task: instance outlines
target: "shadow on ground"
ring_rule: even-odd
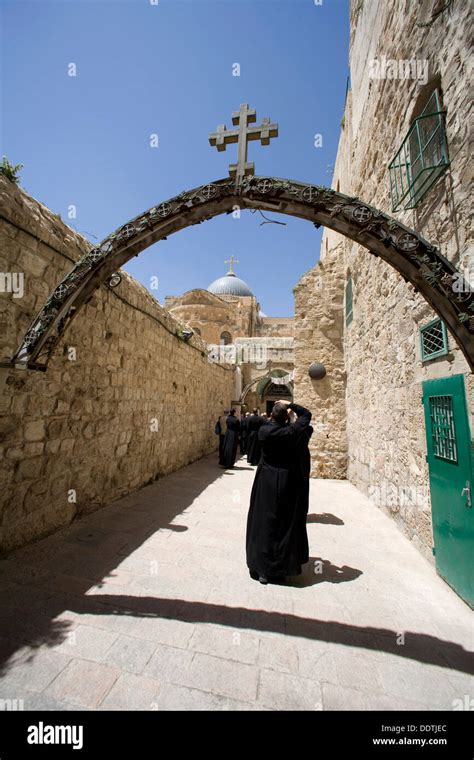
[[[187,531],[187,526],[173,524],[173,520],[187,509],[204,489],[223,474],[212,458],[205,465],[196,463],[188,467],[186,490],[170,476],[141,490],[139,500],[136,494],[89,515],[51,537],[19,550],[0,562],[0,675],[14,666],[15,652],[26,647],[31,648],[31,658],[38,647],[57,645],[66,639],[74,624],[55,619],[66,611],[86,616],[112,615],[165,618],[195,623],[208,623],[264,632],[280,631],[286,635],[385,652],[400,657],[474,674],[472,655],[460,645],[429,635],[405,631],[405,645],[399,646],[399,631],[304,618],[289,614],[178,599],[107,594],[87,595],[89,590],[112,575],[114,570],[145,541],[160,530]],[[339,567],[326,560],[312,558],[300,583],[339,583],[354,580],[362,571],[345,565]],[[310,515],[310,521],[337,521],[329,524],[342,524],[334,515]],[[321,562],[321,573],[314,573],[315,562]]]
[[[344,525],[344,521],[338,517],[332,514],[328,513],[317,514],[315,513],[309,513],[307,519],[307,523],[329,524],[332,525]]]
[[[289,585],[297,587],[304,587],[326,582],[331,583],[339,583],[352,581],[363,575],[361,570],[347,565],[339,566],[335,565],[328,560],[316,557],[310,557],[307,565],[305,566],[301,575],[292,577],[285,585]]]

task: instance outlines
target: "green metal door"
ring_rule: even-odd
[[[470,606],[474,608],[474,514],[472,482],[471,438],[468,418],[463,374],[450,377],[423,382],[423,401],[425,414],[430,485],[435,555],[437,571]]]

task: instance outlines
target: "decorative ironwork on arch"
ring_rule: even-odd
[[[32,323],[12,360],[12,364],[44,370],[58,342],[73,319],[95,290],[129,260],[154,243],[181,229],[201,222],[223,213],[231,213],[235,208],[268,210],[307,219],[317,227],[323,225],[352,239],[395,268],[405,280],[413,285],[445,322],[474,370],[474,293],[454,266],[432,245],[415,232],[376,208],[326,187],[271,177],[246,176],[242,178],[225,178],[182,193],[155,206],[118,229],[80,259],[53,291]]]

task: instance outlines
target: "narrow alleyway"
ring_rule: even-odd
[[[318,710],[351,709],[459,709],[472,696],[473,632],[471,611],[436,574],[432,565],[403,537],[394,524],[348,482],[312,480],[308,526],[311,560],[304,575],[290,585],[262,585],[250,579],[245,563],[245,524],[254,470],[241,458],[232,472],[220,469],[213,454],[79,521],[51,537],[15,553],[0,562],[0,699],[23,699],[24,709],[295,709]]]

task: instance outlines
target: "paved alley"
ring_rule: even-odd
[[[312,480],[308,526],[311,559],[303,576],[288,585],[262,585],[250,579],[245,562],[245,525],[254,469],[241,458],[233,471],[220,469],[213,454],[79,521],[52,536],[16,552],[0,562],[0,654],[1,660],[0,699],[22,701],[23,709],[253,710],[354,710],[459,709],[474,697],[472,612],[436,574],[433,566],[410,544],[393,523],[348,482]]]

